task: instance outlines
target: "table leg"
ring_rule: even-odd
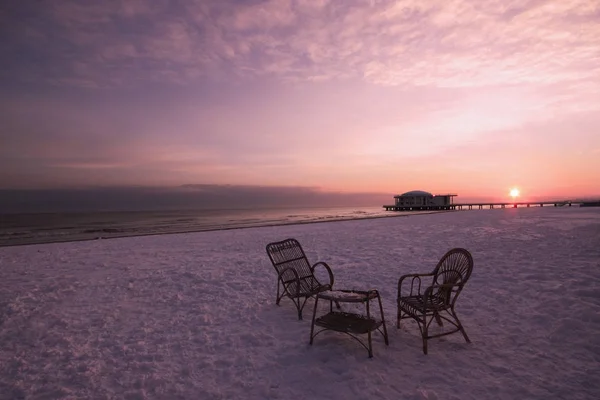
[[[318,298],[319,300],[318,294],[315,298],[313,313],[312,321],[311,326],[310,339],[309,344],[312,345],[313,343],[313,335],[315,322],[317,310]]]
[[[368,330],[367,335],[368,333],[368,348],[369,358],[371,358],[373,357],[372,348],[372,337],[371,330]],[[366,309],[367,319],[370,319],[370,310],[369,301],[367,298],[366,305]]]
[[[384,334],[385,344],[388,345],[389,345],[389,341],[388,336],[385,319],[382,304],[381,299],[378,293],[378,299],[379,303],[380,313],[382,319],[382,323]]]

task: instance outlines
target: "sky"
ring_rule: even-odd
[[[600,195],[600,1],[585,0],[529,1],[383,0],[202,0],[127,0],[43,2],[24,0],[0,3],[0,185],[1,190],[69,190],[85,188],[195,187],[199,185],[361,194],[392,195],[416,189],[439,193],[458,193],[460,198],[506,199],[511,188],[519,187],[522,199],[550,197],[568,198]]]

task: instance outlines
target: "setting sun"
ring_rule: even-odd
[[[510,191],[510,196],[513,198],[515,198],[519,196],[520,194],[520,190],[517,188],[512,188]]]

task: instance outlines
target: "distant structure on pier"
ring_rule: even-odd
[[[442,194],[434,195],[428,192],[420,190],[413,190],[400,195],[394,196],[395,201],[395,205],[386,205],[383,207],[387,210],[398,211],[411,211],[434,210],[448,210],[453,209],[453,197],[457,197],[457,194]]]

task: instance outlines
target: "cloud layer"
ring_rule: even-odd
[[[422,1],[410,0],[333,1],[323,0],[209,1],[171,1],[111,0],[100,2],[13,2],[3,5],[2,19],[5,41],[2,52],[10,58],[5,74],[19,72],[20,78],[89,87],[132,84],[153,81],[187,84],[204,79],[227,79],[231,77],[266,76],[292,81],[319,81],[354,78],[381,85],[408,85],[446,87],[481,86],[530,83],[545,84],[586,81],[600,78],[600,4],[594,0],[528,1],[485,0],[476,2],[453,0]]]
[[[493,0],[471,1],[447,0],[196,0],[129,0],[37,2],[24,0],[0,4],[1,55],[0,76],[0,187],[20,188],[95,185],[177,185],[192,183],[318,187],[351,192],[400,192],[412,189],[467,192],[502,191],[516,184],[544,193],[595,194],[600,176],[600,135],[600,2],[592,0]]]

